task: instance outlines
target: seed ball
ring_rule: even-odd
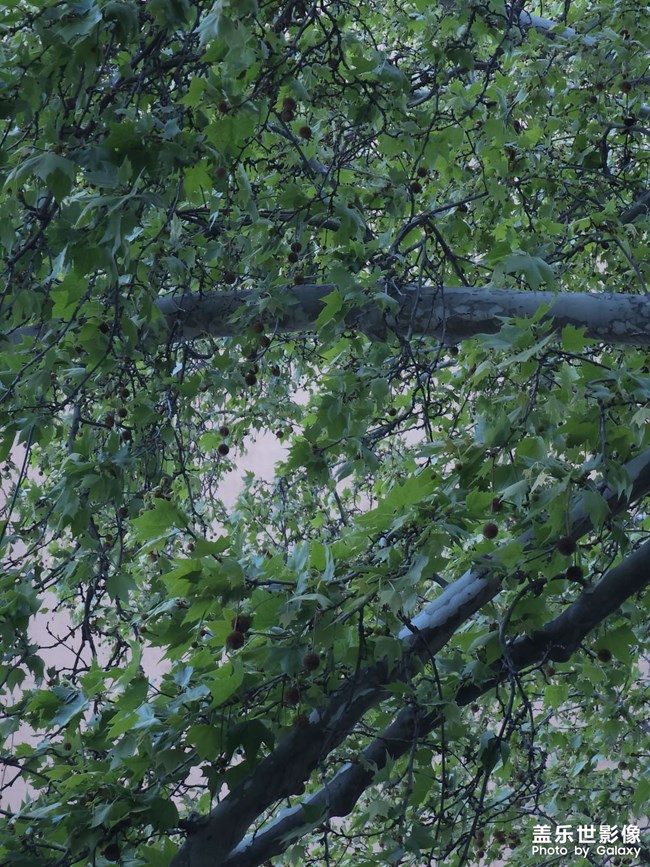
[[[303,661],[304,668],[308,671],[313,671],[319,668],[320,664],[320,659],[319,655],[313,652],[305,654]]]
[[[233,618],[231,625],[233,630],[239,632],[244,633],[248,632],[251,626],[252,620],[250,615],[244,614],[239,614]]]
[[[229,649],[233,650],[241,648],[245,642],[245,637],[243,633],[238,630],[234,630],[227,636],[226,640],[226,644]]]
[[[228,426],[226,425],[222,425],[219,429],[219,433],[222,437],[226,437],[230,435],[230,430]]]
[[[577,549],[576,541],[569,536],[564,536],[557,540],[556,546],[559,553],[564,556],[570,556],[574,554]]]
[[[224,444],[223,442],[219,444],[218,449],[218,453],[224,457],[228,455],[230,450],[229,446],[225,443]]]
[[[296,686],[289,686],[286,690],[284,696],[285,702],[290,705],[297,705],[300,700],[300,689]]]
[[[299,136],[305,140],[310,140],[312,136],[312,130],[310,126],[306,125],[301,126],[298,132]]]
[[[567,580],[574,581],[578,581],[582,580],[583,576],[583,571],[581,567],[577,565],[572,565],[567,568],[565,575]]]
[[[484,537],[491,540],[497,537],[498,531],[498,526],[493,522],[487,522],[484,526],[482,532]]]

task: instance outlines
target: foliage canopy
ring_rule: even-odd
[[[27,803],[6,808],[0,843],[1,863],[31,867],[121,864],[156,867],[273,863],[455,865],[508,856],[527,866],[533,823],[633,824],[646,815],[650,793],[643,663],[647,633],[646,561],[650,372],[646,345],[618,347],[616,316],[608,343],[593,343],[579,326],[554,330],[544,311],[458,345],[388,325],[406,291],[455,287],[501,288],[647,296],[648,188],[647,13],[638,2],[519,3],[265,0],[81,0],[73,2],[3,3],[0,50],[2,321],[0,404],[3,491],[0,615],[4,787],[21,778],[29,788]],[[276,436],[287,449],[271,483],[250,473],[235,506],[223,504],[219,487],[255,435]],[[184,293],[203,300],[227,291],[233,303],[219,333],[181,341]],[[290,288],[330,286],[312,317]],[[285,835],[267,824],[288,801],[301,821]],[[212,826],[200,819],[215,807],[220,838],[191,847]],[[545,645],[538,636],[553,622],[576,630]],[[385,321],[381,334],[365,327],[370,308]],[[52,664],[52,643],[69,649],[69,662]],[[259,848],[234,847],[259,826]],[[164,314],[170,295],[178,298],[178,317]]]

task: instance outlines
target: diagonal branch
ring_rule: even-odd
[[[460,626],[500,592],[501,578],[488,564],[481,569],[471,569],[446,589],[402,630],[399,636],[405,647],[403,658],[392,670],[384,660],[368,667],[333,694],[326,706],[311,713],[308,725],[287,735],[274,751],[257,766],[245,780],[230,792],[190,834],[172,862],[170,867],[218,867],[242,840],[251,824],[276,801],[300,790],[304,782],[328,753],[345,740],[354,726],[368,710],[386,697],[385,685],[409,677],[415,656],[425,660],[438,653]],[[624,495],[602,481],[598,490],[613,514],[623,511],[650,491],[650,448],[624,466],[630,483]],[[571,511],[569,523],[571,538],[578,539],[592,528],[592,522],[579,501]],[[526,548],[532,547],[535,533],[531,527],[517,539]]]
[[[388,760],[402,756],[411,748],[414,737],[422,737],[440,725],[444,715],[439,708],[427,715],[413,706],[408,706],[398,713],[393,722],[362,751],[355,762],[344,765],[324,787],[300,804],[285,810],[256,834],[241,842],[219,867],[256,867],[314,829],[325,820],[348,815],[364,792],[373,782],[377,772],[384,768]],[[481,684],[462,687],[453,700],[460,706],[466,705],[508,678],[512,671],[518,671],[549,659],[567,661],[589,633],[626,600],[650,585],[650,542],[646,542],[605,575],[597,584],[588,588],[556,618],[531,636],[523,636],[510,643],[507,661],[501,658],[492,665],[494,675]]]

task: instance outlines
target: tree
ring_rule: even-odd
[[[648,241],[647,25],[638,4],[588,2],[504,5],[496,2],[225,2],[86,0],[79,3],[5,3],[2,31],[2,445],[5,499],[1,526],[3,790],[22,779],[26,801],[3,808],[2,863],[35,867],[109,864],[208,867],[272,863],[458,865],[511,857],[518,865],[540,864],[530,845],[533,825],[619,825],[647,862],[650,854],[631,834],[647,814],[647,591],[650,555],[644,499],[650,490]],[[271,484],[250,474],[234,509],[220,502],[219,485],[252,435],[277,435],[288,450]],[[51,643],[71,649],[70,665],[52,665]],[[588,863],[610,864],[614,855],[595,841]]]

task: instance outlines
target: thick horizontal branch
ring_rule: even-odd
[[[399,666],[391,671],[384,661],[368,667],[333,694],[326,706],[312,712],[308,725],[287,735],[270,755],[206,817],[204,822],[191,833],[172,862],[171,867],[220,867],[238,845],[253,822],[276,801],[298,791],[324,757],[343,741],[365,712],[386,697],[385,685],[405,677],[410,673],[409,657],[413,652],[425,661],[440,651],[462,623],[498,594],[502,579],[491,572],[489,560],[481,570],[471,569],[449,586],[403,629],[399,636],[408,650]],[[613,515],[650,492],[650,448],[625,466],[629,482],[625,497],[603,481],[598,489]],[[591,521],[579,500],[570,511],[569,534],[577,540],[591,529]],[[518,540],[527,549],[535,543],[533,528],[520,535]]]
[[[609,293],[559,293],[485,287],[406,287],[382,303],[382,295],[377,301],[350,311],[345,318],[345,324],[358,329],[375,339],[383,339],[392,331],[400,337],[425,335],[452,343],[483,333],[496,333],[508,317],[530,318],[544,305],[549,308],[543,319],[551,319],[556,332],[568,325],[584,329],[589,339],[615,344],[650,345],[650,297]],[[163,297],[157,303],[171,333],[178,338],[223,337],[241,333],[242,326],[235,315],[244,309],[257,308],[258,296],[251,290],[226,291]],[[264,313],[263,317],[269,331],[291,333],[314,330],[327,298],[337,288],[331,284],[310,284],[283,289],[284,311],[276,317]]]
[[[220,867],[256,867],[329,819],[348,815],[365,790],[372,784],[377,772],[384,768],[389,758],[393,760],[403,755],[412,747],[414,739],[423,737],[439,726],[444,716],[440,709],[428,714],[412,704],[399,712],[392,723],[361,752],[356,761],[344,765],[324,787],[300,804],[282,811],[279,816],[236,847]],[[632,596],[641,591],[650,584],[650,542],[647,542],[605,575],[597,584],[588,588],[556,618],[531,636],[522,636],[510,645],[507,660],[501,659],[491,665],[495,675],[482,683],[461,687],[454,701],[460,706],[467,705],[509,677],[512,673],[549,659],[567,661],[591,631]]]

